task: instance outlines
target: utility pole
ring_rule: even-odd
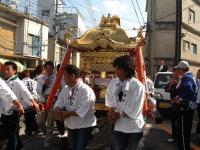
[[[180,61],[181,57],[181,36],[182,20],[182,0],[176,0],[176,37],[175,50],[175,54],[174,65],[178,65],[176,64]]]
[[[58,0],[56,0],[55,5],[55,12],[54,25],[53,24],[54,30],[54,64],[56,60],[56,52],[57,38],[57,23],[58,9]]]

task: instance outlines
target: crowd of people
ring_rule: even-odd
[[[200,76],[200,70],[197,71],[196,78],[195,78],[189,70],[190,67],[187,61],[180,61],[178,65],[174,67],[172,71],[173,73],[173,78],[165,88],[166,92],[170,92],[171,101],[172,107],[171,105],[172,129],[172,138],[168,140],[171,142],[175,140],[178,144],[178,149],[181,150],[189,150],[190,148],[190,143],[191,133],[193,122],[194,112],[196,108],[199,113],[200,100],[199,80]],[[196,134],[200,134],[199,126],[200,122],[199,120],[196,129]],[[200,116],[200,112],[199,114],[198,112],[199,118]]]
[[[24,115],[26,128],[24,133],[29,136],[41,133],[45,135],[44,143],[44,147],[49,147],[51,138],[54,128],[54,121],[56,120],[57,128],[63,136],[67,127],[71,147],[75,150],[85,150],[91,138],[91,133],[97,124],[94,107],[96,98],[93,90],[88,84],[88,80],[85,80],[86,76],[80,69],[73,65],[66,65],[64,69],[64,74],[59,88],[50,109],[46,109],[45,105],[56,77],[54,70],[54,65],[51,61],[47,61],[44,65],[39,65],[34,72],[34,76],[31,75],[29,71],[25,70],[19,76],[17,73],[17,66],[14,62],[10,61],[4,64],[4,76],[2,80],[0,77],[0,141],[7,138],[7,150],[19,150],[23,147],[23,143],[20,139],[19,132],[19,127],[20,117]],[[135,65],[132,57],[126,55],[115,58],[113,65],[115,69],[116,77],[111,80],[107,88],[105,96],[105,105],[109,108],[108,113],[108,120],[114,127],[115,150],[137,150],[140,142],[143,136],[145,121],[143,114],[143,108],[145,97],[145,87],[135,76]],[[173,70],[173,79],[165,89],[171,93],[173,118],[172,121],[172,138],[178,141],[179,150],[190,150],[190,137],[194,112],[198,104],[198,111],[200,117],[200,69],[195,80],[189,69],[189,64],[185,61],[181,61]],[[162,64],[157,70],[166,69]],[[197,132],[200,133],[200,121],[197,128]],[[153,92],[153,88],[151,87],[148,89]],[[57,66],[57,71],[59,70],[59,66]],[[152,82],[148,84],[152,85]],[[66,125],[64,122],[66,119]]]

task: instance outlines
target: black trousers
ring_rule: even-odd
[[[64,135],[65,131],[65,126],[64,121],[55,120],[56,124],[58,130],[61,135]]]
[[[175,105],[172,105],[171,110],[171,122],[172,134],[172,138],[175,139],[176,139],[177,135],[177,126],[176,125],[177,119],[181,111],[179,107]]]
[[[91,138],[91,135],[92,127],[87,127],[89,128],[72,129],[70,129],[68,130],[69,136],[69,141],[73,148],[73,150],[87,150],[86,148]]]
[[[18,111],[13,111],[13,114],[11,115],[2,115],[1,118],[1,123],[2,123],[0,127],[0,138],[4,138],[8,139],[7,148],[9,150],[19,150],[20,148],[19,143],[20,145],[19,134],[19,121],[20,117],[19,116]]]
[[[35,108],[31,107],[27,109],[25,109],[24,118],[25,116],[25,122],[26,128],[25,132],[29,134],[31,134],[33,130],[34,131],[37,131],[38,130],[38,126],[36,120],[36,113]]]
[[[190,140],[192,125],[194,113],[194,110],[183,110],[178,116],[176,124],[177,128],[178,136],[177,134],[178,149],[181,150],[190,150]]]

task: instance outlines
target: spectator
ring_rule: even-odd
[[[157,72],[164,72],[168,71],[168,66],[164,64],[164,60],[160,60],[160,64],[157,68]]]
[[[173,77],[171,81],[166,85],[165,90],[165,91],[170,93],[171,102],[173,102],[172,101],[178,94],[176,87],[179,81],[180,76],[179,78],[179,76],[177,67],[174,67],[172,71],[173,73]],[[173,103],[171,103],[171,120],[172,135],[170,139],[168,139],[168,142],[173,142],[176,138],[177,137],[176,130],[177,132],[176,124],[177,116],[180,110],[179,111],[179,107]]]
[[[198,134],[200,134],[200,69],[198,69],[196,77],[196,81],[198,89],[197,100],[197,107],[199,120],[197,125],[196,132]]]
[[[178,67],[178,71],[180,76],[181,76],[179,83],[177,84],[177,88],[178,94],[174,99],[172,102],[179,107],[181,107],[181,113],[177,116],[177,120],[178,142],[178,146],[179,150],[190,150],[190,140],[192,125],[193,120],[194,110],[196,107],[197,87],[196,83],[192,74],[189,70],[189,65],[187,61],[180,61],[177,67]]]
[[[37,84],[37,92],[39,95],[39,101],[40,105],[44,105],[45,106],[52,87],[56,77],[53,71],[54,67],[54,66],[53,62],[49,61],[47,61],[44,66],[45,72],[45,74],[38,77]],[[53,105],[51,105],[51,108],[50,108],[45,111],[39,112],[37,120],[38,120],[38,124],[42,131],[46,136],[44,142],[44,147],[49,147],[50,145],[49,141],[53,132],[54,123],[53,118]]]
[[[151,81],[151,77],[148,73],[146,76],[147,78],[145,79],[147,79],[146,83],[147,81],[148,92],[152,94],[154,94],[154,84],[152,80]]]

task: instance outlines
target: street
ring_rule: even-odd
[[[157,125],[152,120],[148,120],[145,127],[143,141],[145,150],[177,150],[177,147],[175,142],[170,143],[167,141],[170,136],[171,131],[170,124],[170,119],[169,117],[165,117],[164,121],[163,119],[163,124]],[[24,135],[24,126],[23,122],[21,122],[20,137],[22,140],[24,144],[24,150],[45,150],[45,148],[43,148],[43,144],[44,136],[40,135],[41,136],[37,135],[29,136]],[[193,150],[200,150],[200,135],[195,134],[195,130],[197,123],[197,113],[195,113],[194,117],[192,133],[191,137],[192,141],[191,146]],[[60,142],[60,138],[58,137],[58,133],[56,129],[56,127],[53,135],[50,141],[51,145],[48,149],[49,150],[59,150],[60,148],[59,144]],[[111,146],[108,143],[107,146],[103,147],[99,148],[105,150],[109,150]],[[90,149],[95,149],[95,143],[94,145],[90,144]],[[101,143],[102,141],[103,140],[98,137],[96,138],[100,140]],[[107,127],[106,128],[107,130],[111,130]],[[108,139],[102,138],[106,141]]]

